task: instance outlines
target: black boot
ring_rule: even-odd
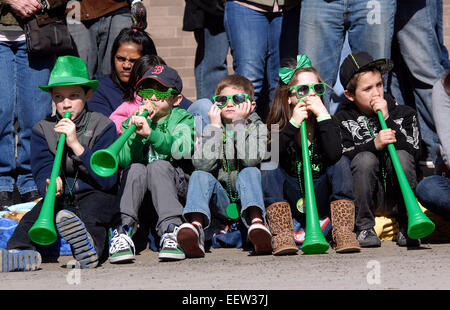
[[[24,203],[34,201],[41,198],[41,197],[38,191],[34,190],[33,191],[27,192],[23,194],[20,195],[21,203]]]
[[[7,207],[14,205],[13,196],[13,192],[4,191],[0,191],[0,211],[4,210]]]

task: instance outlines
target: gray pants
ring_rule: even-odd
[[[359,231],[371,228],[375,226],[375,222],[374,211],[384,212],[386,211],[391,212],[396,218],[400,228],[405,228],[407,225],[407,216],[404,201],[395,171],[389,156],[385,162],[386,177],[387,187],[385,193],[383,181],[381,174],[379,158],[374,154],[370,152],[360,152],[351,160],[351,169],[354,181],[354,187],[356,214],[355,227]],[[397,154],[409,184],[414,191],[417,184],[417,180],[414,156],[403,150],[397,150]]]
[[[172,164],[164,160],[156,160],[146,165],[138,163],[132,164],[124,176],[126,178],[123,187],[123,192],[120,199],[120,206],[122,225],[127,225],[133,228],[133,234],[136,232],[138,224],[138,212],[140,207],[149,208],[153,206],[147,205],[142,205],[145,195],[148,190],[151,194],[151,201],[158,217],[156,228],[157,233],[160,237],[165,233],[170,223],[181,226],[183,208],[188,186],[189,175],[183,172],[181,168],[172,166]]]
[[[76,51],[79,57],[83,59],[87,64],[90,76],[92,79],[95,75],[97,78],[105,76],[111,73],[111,51],[113,43],[120,31],[124,28],[131,26],[131,15],[129,11],[121,9],[99,18],[94,21],[90,21],[83,23],[68,23],[68,28],[76,47]]]

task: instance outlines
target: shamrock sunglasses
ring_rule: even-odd
[[[296,85],[289,88],[289,91],[295,90],[296,94],[298,98],[307,96],[312,88],[312,90],[313,90],[316,95],[320,96],[324,94],[325,92],[326,87],[324,83],[317,83],[312,85],[304,84]]]
[[[149,99],[154,95],[157,100],[164,100],[168,98],[174,94],[178,93],[175,89],[171,88],[169,88],[166,90],[160,90],[149,88],[144,88],[146,89],[141,89],[138,91],[138,95],[142,98],[144,99],[148,98]]]
[[[247,101],[250,97],[248,94],[244,93],[238,93],[240,94],[228,95],[219,95],[213,96],[213,101],[218,103],[217,107],[221,108],[225,107],[230,99],[231,99],[232,103],[237,106],[238,105],[242,103]]]

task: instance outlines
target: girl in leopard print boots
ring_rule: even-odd
[[[348,158],[341,156],[342,152],[341,138],[338,124],[325,107],[322,100],[326,87],[318,73],[311,65],[309,58],[305,55],[298,55],[296,60],[292,58],[286,62],[286,66],[279,69],[280,80],[276,89],[272,107],[267,120],[267,124],[271,139],[270,147],[276,148],[275,139],[279,141],[278,147],[280,162],[278,168],[262,170],[262,182],[266,207],[266,215],[268,224],[273,236],[273,255],[293,254],[298,250],[294,242],[293,225],[293,217],[304,223],[304,211],[303,207],[305,194],[304,186],[300,130],[300,124],[305,120],[307,130],[309,151],[319,219],[331,216],[333,245],[337,253],[360,252],[360,246],[353,231],[354,227],[355,211],[353,192],[353,183]],[[278,150],[272,149],[272,153]]]

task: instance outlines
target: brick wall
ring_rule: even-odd
[[[186,97],[192,100],[196,99],[194,72],[194,62],[196,43],[192,32],[188,32],[182,31],[182,25],[185,2],[184,0],[143,0],[148,10],[148,26],[147,30],[153,39],[157,48],[159,55],[164,58],[168,65],[176,68],[182,78],[184,86],[183,93]],[[444,42],[447,47],[450,47],[450,0],[443,0],[444,5],[443,14],[444,36]],[[231,56],[229,56],[229,64],[231,64]],[[231,65],[229,65],[230,73],[232,70]]]

